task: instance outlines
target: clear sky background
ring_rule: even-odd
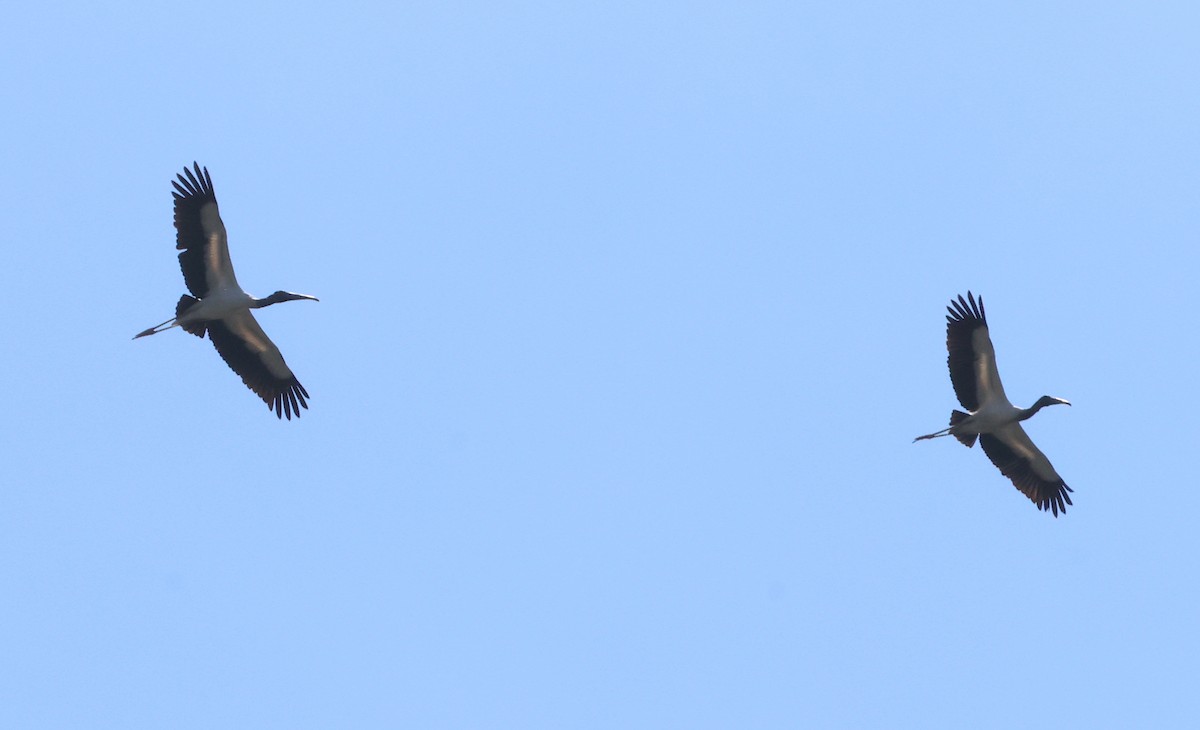
[[[1196,246],[1200,236],[1200,11],[1194,3],[519,3],[132,3],[27,4],[8,8],[0,35],[4,338],[0,469],[0,724],[10,727],[177,728],[650,728],[1187,726],[1198,714],[1196,423]],[[261,297],[279,288],[320,296],[257,314],[312,397],[300,420],[278,422],[205,343],[177,331],[134,342],[131,335],[168,317],[184,287],[175,257],[170,180],[195,159],[211,171],[241,284]],[[984,297],[1008,395],[1023,406],[1048,393],[1075,403],[1041,412],[1027,428],[1076,492],[1062,518],[1039,512],[975,448],[911,438],[943,427],[956,403],[946,369],[944,306],[969,288]]]

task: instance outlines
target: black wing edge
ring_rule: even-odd
[[[180,265],[187,287],[192,294],[201,298],[207,295],[207,285],[204,264],[204,249],[208,241],[202,226],[200,212],[203,206],[209,203],[217,204],[211,178],[206,168],[202,168],[194,161],[194,172],[185,166],[182,174],[177,174],[177,180],[172,181],[174,202],[174,224],[177,230],[177,250],[183,251],[179,255]]]
[[[966,299],[961,294],[948,306],[947,329],[948,366],[956,395],[962,406],[972,412],[978,410],[980,403],[976,392],[975,353],[973,345],[973,334],[976,329],[987,326],[986,318],[982,297],[976,299],[969,290]]]
[[[1066,506],[1073,505],[1069,495],[1073,491],[1061,478],[1056,482],[1041,479],[1033,471],[1029,462],[1018,456],[993,434],[981,434],[979,438],[980,445],[989,458],[1002,474],[1010,479],[1016,488],[1034,502],[1041,511],[1050,510],[1057,519],[1060,513],[1065,514]]]
[[[248,388],[265,401],[269,409],[274,410],[278,418],[300,417],[300,408],[308,409],[306,400],[311,396],[293,375],[290,379],[280,379],[273,376],[259,358],[220,320],[207,321],[209,337],[222,358],[231,369],[240,376]]]

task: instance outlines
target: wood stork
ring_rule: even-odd
[[[206,333],[222,358],[253,392],[263,399],[279,418],[299,416],[301,407],[307,409],[308,393],[290,370],[276,345],[268,338],[250,311],[281,302],[300,300],[318,300],[312,296],[279,291],[263,299],[254,298],[243,291],[236,280],[228,249],[226,230],[220,217],[210,174],[194,162],[194,173],[186,167],[173,183],[174,214],[180,265],[187,287],[193,296],[183,295],[176,306],[175,317],[135,335],[135,339],[177,327],[202,339]]]
[[[1013,484],[1042,510],[1050,509],[1055,517],[1072,503],[1068,493],[1072,492],[1043,453],[1035,446],[1020,424],[1046,406],[1058,404],[1071,405],[1065,400],[1049,396],[1040,397],[1031,408],[1022,409],[1012,405],[1006,396],[998,374],[994,350],[990,338],[982,299],[969,292],[967,298],[952,299],[947,320],[948,363],[954,390],[962,406],[971,413],[952,410],[949,427],[937,432],[917,437],[914,441],[952,435],[969,448],[978,440],[987,456]]]

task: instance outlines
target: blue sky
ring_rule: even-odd
[[[21,6],[8,11],[0,51],[6,303],[0,525],[0,706],[12,727],[269,727],[578,728],[1187,726],[1197,713],[1195,425],[1194,326],[1200,109],[1196,6],[1188,3],[417,3],[333,6],[219,3]],[[169,316],[184,287],[175,258],[170,179],[194,159],[211,170],[241,284],[260,296],[281,288],[321,297],[260,312],[259,319],[313,397],[302,419],[277,422],[207,344],[177,332],[132,342],[131,335]],[[1041,412],[1027,428],[1074,490],[1075,505],[1058,521],[1038,511],[974,448],[910,439],[942,427],[956,404],[946,371],[944,305],[969,289],[984,296],[1006,389],[1022,405],[1048,392],[1075,405]]]

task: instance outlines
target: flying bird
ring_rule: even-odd
[[[952,435],[968,448],[973,446],[977,438],[983,450],[996,467],[1042,510],[1051,510],[1056,518],[1071,503],[1070,489],[1043,453],[1034,444],[1020,424],[1046,406],[1058,404],[1071,405],[1066,400],[1044,395],[1028,409],[1017,408],[1007,399],[998,374],[994,350],[990,338],[982,297],[977,299],[969,291],[966,299],[961,295],[948,306],[947,333],[948,362],[952,383],[959,402],[969,413],[952,410],[949,427],[937,432],[917,437],[914,441]]]
[[[318,299],[312,296],[279,291],[263,299],[250,296],[238,285],[229,254],[226,230],[220,217],[210,175],[194,161],[193,170],[186,168],[173,182],[174,214],[180,265],[186,285],[192,296],[183,295],[177,304],[174,318],[136,334],[135,339],[177,327],[202,339],[206,332],[221,357],[254,393],[264,400],[279,418],[299,416],[301,407],[307,409],[308,393],[287,365],[279,350],[263,331],[250,310],[288,301]]]

